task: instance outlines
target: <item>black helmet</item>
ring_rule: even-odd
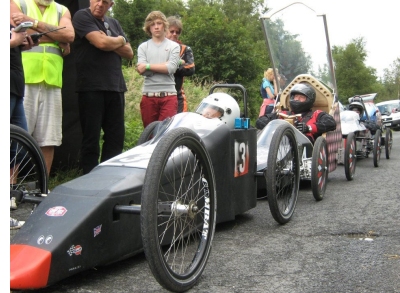
[[[300,113],[309,111],[312,107],[314,103],[316,98],[316,94],[314,89],[310,86],[305,84],[297,84],[292,87],[292,88],[290,92],[290,99],[289,103],[291,108],[294,113]],[[302,102],[294,100],[295,93],[296,94],[300,94],[306,96],[306,101]]]
[[[348,108],[352,111],[354,108],[358,109],[360,113],[360,117],[362,117],[364,113],[364,108],[362,104],[360,103],[362,102],[355,101],[351,103]]]

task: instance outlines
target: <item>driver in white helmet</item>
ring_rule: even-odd
[[[227,125],[230,129],[234,129],[235,119],[240,117],[240,109],[238,104],[234,98],[229,95],[225,93],[213,93],[202,100],[196,111],[196,113],[200,114],[205,117],[210,119],[215,118],[219,119]]]

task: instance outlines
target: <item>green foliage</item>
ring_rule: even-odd
[[[50,189],[50,191],[54,189],[57,186],[61,184],[69,181],[82,175],[82,171],[77,168],[71,168],[73,169],[62,170],[60,169],[55,172],[50,173],[48,188]]]
[[[355,95],[359,95],[377,92],[379,88],[375,69],[366,66],[365,61],[367,57],[367,53],[365,49],[365,43],[363,38],[355,39],[344,47],[334,46],[332,52],[336,67],[336,77],[339,97],[342,102],[346,104],[347,102],[347,98]]]
[[[400,58],[397,58],[388,68],[384,70],[383,82],[383,86],[385,90],[384,94],[383,95],[382,100],[385,100],[400,99]]]
[[[127,0],[115,0],[115,4],[112,10],[112,16],[117,19],[120,23],[126,35],[127,35],[132,48],[136,57],[136,52],[139,44],[143,42],[149,38],[143,30],[144,21],[149,12],[153,10],[159,10],[154,8],[156,7],[156,1],[138,0],[133,1]]]

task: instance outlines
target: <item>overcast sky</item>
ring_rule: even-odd
[[[377,69],[377,75],[381,77],[385,68],[389,68],[397,58],[400,58],[400,26],[399,22],[400,14],[400,1],[396,0],[381,0],[377,1],[365,0],[304,0],[303,2],[312,8],[318,13],[325,13],[327,18],[330,41],[331,46],[344,46],[351,42],[355,38],[363,37],[366,43],[365,49],[366,49],[368,56],[366,60],[366,65]],[[291,0],[265,0],[268,8],[280,7],[286,3],[291,3]],[[299,20],[301,22],[301,15]]]

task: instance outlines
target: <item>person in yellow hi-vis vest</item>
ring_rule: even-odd
[[[73,42],[75,34],[72,24],[70,12],[66,7],[57,3],[53,0],[10,0],[10,23],[16,26],[23,22],[33,22],[32,28],[27,31],[30,35],[36,33],[49,33],[41,36],[38,40],[38,45],[22,53],[22,60],[24,69],[25,81],[25,94],[24,105],[28,128],[28,132],[34,137],[41,148],[45,159],[48,175],[50,172],[54,154],[54,147],[61,145],[62,139],[62,99],[61,95],[63,62],[63,57],[70,53],[70,47],[69,43]],[[63,28],[52,32],[48,32],[58,28]]]

